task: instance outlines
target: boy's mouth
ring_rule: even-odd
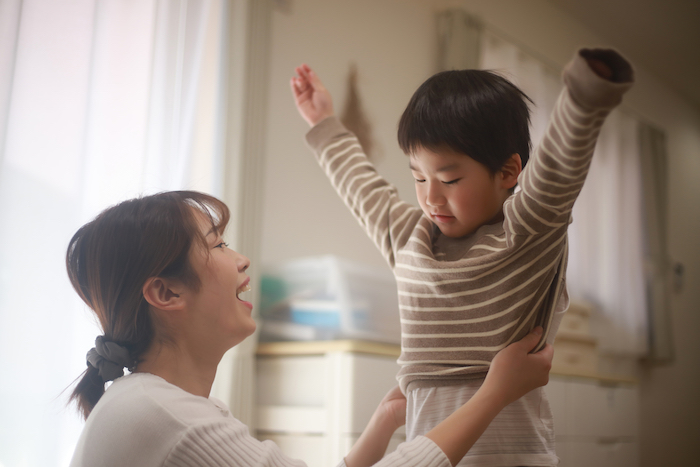
[[[442,214],[431,214],[431,217],[434,221],[442,223],[448,223],[454,220],[455,218],[456,217]]]

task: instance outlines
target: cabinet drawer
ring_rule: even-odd
[[[324,408],[306,407],[279,406],[259,405],[257,412],[257,426],[259,431],[274,432],[304,433],[307,434],[322,434],[327,432],[327,412]]]
[[[256,362],[257,382],[257,402],[261,405],[315,406],[321,407],[326,403],[327,381],[328,368],[325,356],[292,356],[283,358],[277,357],[258,357]]]
[[[552,364],[553,369],[561,369],[570,372],[579,372],[593,374],[597,372],[598,360],[597,350],[594,341],[561,339],[558,337],[554,344],[554,356]]]
[[[572,302],[568,310],[564,315],[561,323],[559,329],[560,332],[564,332],[587,336],[591,335],[590,322],[591,306],[587,304],[579,302]]]
[[[574,435],[592,437],[596,439],[603,438],[636,437],[638,433],[638,393],[634,388],[623,386],[580,383],[571,385],[568,390],[567,404],[571,410],[571,414],[568,420],[569,426],[568,433]]]

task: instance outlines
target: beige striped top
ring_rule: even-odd
[[[324,120],[309,131],[307,140],[334,187],[389,263],[397,279],[402,335],[402,349],[398,379],[403,389],[459,383],[471,378],[483,376],[495,354],[510,343],[521,338],[538,324],[545,328],[543,343],[551,329],[553,311],[558,307],[566,307],[565,276],[567,261],[567,231],[573,204],[583,185],[600,129],[609,111],[621,102],[622,94],[631,86],[633,75],[632,66],[614,51],[579,51],[563,72],[564,88],[558,99],[545,135],[519,178],[520,190],[505,200],[503,224],[485,225],[469,236],[457,239],[445,237],[419,209],[399,198],[396,189],[380,176],[364,154],[356,138],[333,117]],[[592,54],[612,67],[616,83],[601,78],[591,70],[581,54]]]

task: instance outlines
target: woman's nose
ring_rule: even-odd
[[[239,254],[239,257],[237,263],[239,272],[243,272],[248,269],[250,265],[250,261],[246,256]]]

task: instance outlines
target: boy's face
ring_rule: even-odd
[[[510,194],[509,189],[515,184],[509,185],[501,171],[492,175],[486,166],[467,156],[445,147],[435,151],[420,147],[410,157],[410,167],[415,180],[416,195],[423,211],[447,237],[458,238],[471,234],[483,225],[502,221],[502,204]]]

